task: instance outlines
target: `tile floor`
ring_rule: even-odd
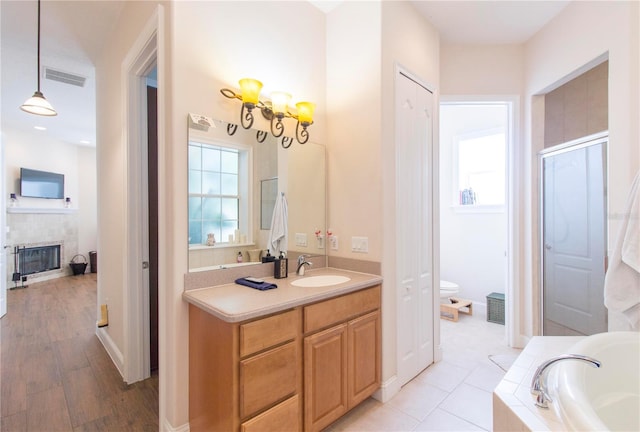
[[[328,428],[329,432],[354,431],[479,431],[492,429],[492,391],[505,374],[505,370],[521,351],[507,347],[504,326],[486,321],[486,312],[480,307],[474,307],[474,316],[460,315],[458,323],[441,319],[441,337],[443,353],[443,360],[432,365],[403,387],[401,391],[385,404],[370,398]]]

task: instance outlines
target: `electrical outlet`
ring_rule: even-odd
[[[307,234],[305,233],[296,233],[295,236],[295,245],[298,246],[303,247],[307,247]]]
[[[338,250],[339,245],[338,240],[338,236],[336,235],[331,235],[330,238],[331,250]]]
[[[352,237],[352,252],[363,253],[368,253],[368,237]]]

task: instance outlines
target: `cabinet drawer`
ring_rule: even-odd
[[[352,293],[308,306],[304,307],[304,334],[325,328],[337,323],[343,322],[354,317],[374,310],[380,307],[380,285],[374,287],[365,289]]]
[[[248,323],[240,326],[240,356],[243,357],[263,350],[281,343],[296,339],[299,326],[299,310],[292,310]]]
[[[241,425],[241,432],[273,432],[290,431],[292,432],[301,430],[300,417],[300,407],[299,396],[296,395],[246,422]]]
[[[249,417],[277,402],[297,393],[299,364],[297,344],[293,342],[284,345],[244,360],[240,362],[240,417],[244,419]]]

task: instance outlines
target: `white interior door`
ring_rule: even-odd
[[[396,262],[398,299],[398,378],[402,386],[433,362],[433,285],[432,181],[433,94],[421,85],[401,72],[396,75],[396,228],[397,247]]]
[[[603,298],[606,242],[605,201],[605,150],[606,140],[601,140],[597,143],[551,154],[543,158],[543,298],[543,335],[567,335],[577,333],[587,335],[607,331],[606,314]]]

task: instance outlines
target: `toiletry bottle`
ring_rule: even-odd
[[[267,249],[267,255],[262,257],[262,261],[263,263],[275,261],[275,257],[271,255],[269,249]]]
[[[237,262],[240,263],[244,262],[243,261],[243,257],[242,252],[238,252],[237,258]]]
[[[279,278],[284,278],[288,277],[288,260],[285,256],[281,250],[279,257],[274,264],[274,278],[281,279]]]

